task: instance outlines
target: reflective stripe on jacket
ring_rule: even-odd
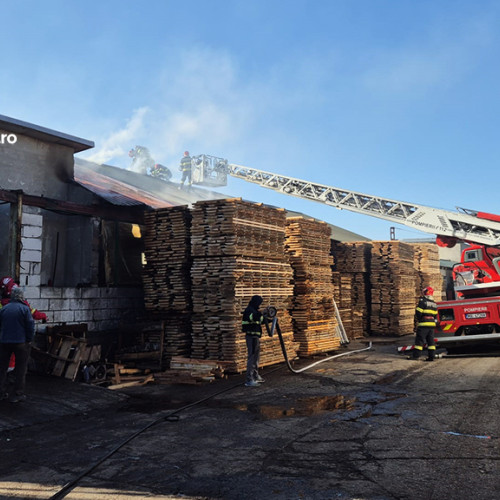
[[[417,327],[435,327],[437,323],[437,317],[438,313],[437,306],[433,299],[426,297],[421,297],[415,311],[415,315],[417,323]]]
[[[180,162],[180,168],[182,171],[186,171],[191,170],[191,157],[187,156],[185,157],[183,157]]]
[[[243,332],[249,335],[253,335],[261,337],[262,333],[262,325],[264,318],[260,312],[256,310],[249,311],[250,308],[247,308],[243,314],[242,327]]]

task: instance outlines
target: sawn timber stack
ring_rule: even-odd
[[[414,267],[414,250],[411,244],[395,241],[378,241],[372,242],[371,263],[371,333],[376,335],[397,336],[411,334],[414,330],[415,296],[415,285],[416,275]]]
[[[253,295],[261,295],[264,300],[262,306],[272,305],[277,308],[282,332],[289,357],[294,359],[298,346],[294,343],[291,319],[288,311],[293,295],[293,273],[285,251],[285,230],[286,218],[285,211],[261,204],[256,204],[237,199],[196,202],[193,207],[192,231],[191,238],[193,263],[191,271],[193,310],[193,338],[191,358],[219,360],[229,363],[228,371],[240,372],[246,370],[246,349],[245,336],[241,330],[242,313]],[[270,338],[264,333],[262,338],[260,362],[261,366],[271,365],[282,361],[283,357],[277,337]]]
[[[191,263],[190,243],[191,215],[190,209],[186,206],[177,206],[149,212],[145,214],[145,235],[144,239],[146,263],[144,267],[143,277],[145,308],[159,324],[163,325],[161,332],[163,349],[163,366],[168,367],[170,359],[174,356],[184,356],[189,355],[191,347],[191,279],[190,275]]]
[[[331,270],[332,260],[330,253],[330,228],[326,223],[301,217],[292,217],[287,219],[286,230],[286,247],[294,273],[294,294],[292,312],[295,339],[299,344],[299,355],[306,356],[338,349],[340,345],[340,339],[336,334],[337,323],[333,301],[334,293]]]

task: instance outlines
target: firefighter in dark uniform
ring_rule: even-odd
[[[428,356],[425,361],[434,361],[436,349],[434,337],[435,333],[435,327],[437,323],[437,306],[433,298],[434,292],[433,287],[426,287],[423,291],[415,311],[415,316],[417,324],[415,344],[412,355],[409,359],[419,360],[425,344],[427,344]]]
[[[185,151],[183,157],[180,162],[179,170],[182,172],[181,186],[182,188],[187,178],[188,186],[191,186],[192,182],[192,173],[191,168],[192,170],[191,158],[188,151]]]
[[[242,323],[242,329],[245,334],[247,349],[247,366],[245,386],[252,387],[257,386],[265,380],[259,375],[258,370],[260,351],[260,339],[262,335],[262,324],[264,321],[264,315],[258,310],[263,301],[262,296],[254,295],[251,299],[243,314]]]

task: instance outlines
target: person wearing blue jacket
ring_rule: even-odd
[[[24,302],[24,295],[21,288],[17,287],[12,289],[10,302],[0,309],[0,400],[8,398],[10,402],[17,402],[25,400],[25,382],[31,343],[34,337],[35,331],[35,324],[30,309]],[[13,391],[8,395],[5,389],[5,385],[10,358],[13,352],[16,359],[16,367],[14,373],[15,381]]]

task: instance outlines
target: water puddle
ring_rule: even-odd
[[[269,404],[238,404],[232,407],[240,411],[248,411],[257,414],[265,419],[278,419],[286,417],[297,417],[317,415],[338,410],[353,410],[356,398],[347,398],[342,395],[336,395],[334,396],[323,396],[298,399],[293,405],[283,404],[281,405],[277,404],[273,405]]]

